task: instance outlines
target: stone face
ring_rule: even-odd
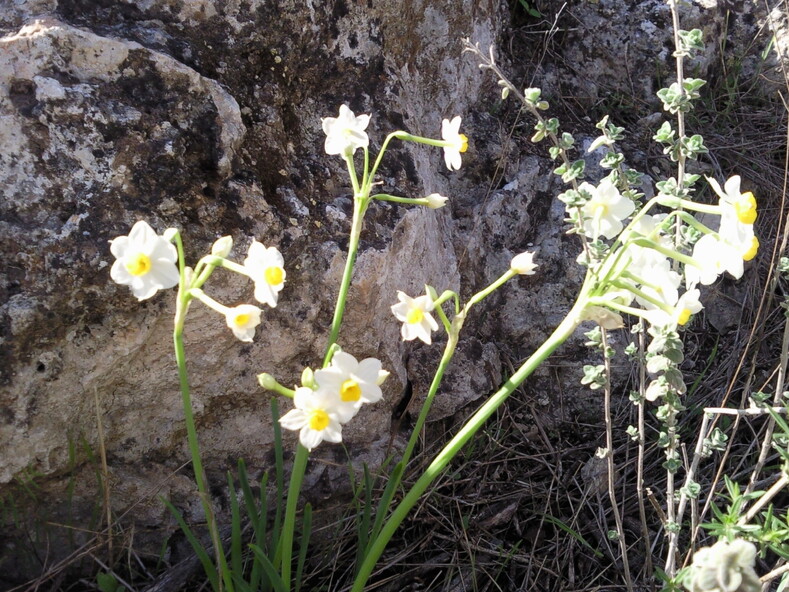
[[[271,465],[272,434],[268,395],[257,386],[256,373],[271,372],[284,384],[295,385],[304,367],[320,365],[344,263],[353,198],[342,159],[324,155],[321,117],[336,116],[340,104],[373,116],[368,131],[375,154],[388,132],[398,129],[438,137],[442,119],[460,115],[471,144],[460,172],[447,172],[440,149],[393,142],[380,170],[381,191],[417,198],[436,191],[451,198],[440,211],[375,202],[367,216],[339,344],[356,358],[378,357],[390,372],[382,403],[368,407],[343,433],[354,463],[380,464],[392,442],[399,446],[427,391],[443,345],[403,344],[391,308],[398,290],[420,295],[426,285],[459,291],[464,300],[499,277],[516,253],[537,248],[538,274],[513,281],[474,309],[430,421],[448,418],[499,386],[511,367],[533,351],[562,319],[582,278],[575,240],[562,235],[564,211],[554,197],[562,190],[549,159],[513,150],[490,105],[498,109],[496,83],[461,51],[464,36],[486,48],[497,43],[507,20],[504,8],[495,0],[409,0],[402,2],[215,0],[16,0],[0,8],[0,206],[0,497],[22,499],[19,487],[34,476],[40,493],[27,504],[31,517],[48,504],[55,520],[86,520],[97,508],[96,458],[101,443],[107,451],[112,511],[141,528],[136,543],[154,550],[174,527],[157,494],[172,500],[192,522],[202,519],[193,481],[182,467],[189,459],[171,340],[174,290],[141,303],[110,279],[109,239],[126,234],[136,220],[146,219],[159,233],[172,226],[183,231],[188,259],[194,264],[220,235],[233,235],[235,260],[242,261],[252,239],[281,249],[288,278],[276,309],[266,309],[253,345],[235,340],[222,318],[195,302],[185,332],[194,410],[207,471],[220,499],[224,473],[242,456],[255,475]],[[658,63],[669,63],[668,12],[663,1],[600,0],[572,6],[578,28],[567,27],[562,60],[544,62],[542,83],[558,94],[563,84],[590,104],[611,91],[653,102]],[[588,413],[596,404],[577,394],[580,338],[525,386],[548,415],[558,397]],[[305,484],[321,497],[347,486],[344,450],[324,445],[315,451]],[[252,286],[241,278],[218,269],[205,291],[225,305],[252,302]],[[720,9],[708,2],[692,8],[685,28],[702,25],[713,37],[721,24]],[[17,553],[11,530],[2,541],[6,558]],[[35,575],[35,568],[20,563],[9,578]],[[497,177],[503,154],[509,163]]]

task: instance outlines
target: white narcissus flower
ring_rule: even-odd
[[[445,206],[448,198],[437,193],[433,193],[426,196],[425,199],[428,201],[427,206],[431,209],[437,209]]]
[[[585,182],[579,186],[579,191],[586,191],[592,195],[591,199],[581,208],[584,218],[584,234],[588,237],[596,239],[601,235],[608,239],[616,237],[623,229],[622,221],[628,217],[635,209],[635,205],[630,199],[620,194],[616,186],[605,178],[597,187]]]
[[[723,189],[714,178],[706,177],[707,180],[720,199],[720,205],[723,210],[722,217],[732,216],[737,219],[740,223],[749,225],[754,223],[757,217],[757,205],[756,200],[752,192],[741,193],[740,189],[741,179],[738,174],[729,178],[725,183]]]
[[[430,313],[434,308],[433,300],[428,294],[413,298],[401,291],[397,292],[399,302],[391,307],[392,312],[402,324],[401,333],[403,340],[408,341],[418,338],[427,344],[431,344],[431,332],[438,329],[438,324]]]
[[[129,286],[139,301],[152,297],[158,290],[173,287],[179,283],[179,272],[176,264],[177,254],[175,246],[155,232],[145,221],[138,221],[132,228],[128,236],[122,236],[111,240],[111,252],[117,258],[111,269],[111,277],[116,283]]]
[[[681,295],[675,307],[674,321],[680,325],[684,325],[688,322],[692,315],[701,311],[703,307],[700,301],[700,291],[694,288],[687,291]]]
[[[685,266],[686,285],[694,284],[711,285],[723,272],[727,272],[736,279],[740,278],[744,271],[744,260],[748,257],[752,258],[755,254],[758,247],[758,242],[753,236],[751,246],[747,251],[745,245],[736,246],[712,234],[707,234],[697,241],[693,248],[692,257],[701,267],[690,265]]]
[[[703,307],[699,299],[701,292],[697,289],[693,288],[685,292],[678,298],[671,314],[659,308],[647,309],[646,317],[653,326],[670,326],[685,325],[690,319],[692,315],[701,311]]]
[[[240,305],[232,308],[228,308],[225,314],[227,326],[232,330],[236,338],[242,341],[248,342],[252,342],[254,337],[255,329],[260,323],[261,309],[252,305]]]
[[[285,428],[290,430],[299,431],[299,439],[301,444],[310,451],[323,441],[338,443],[342,441],[342,427],[338,412],[338,399],[335,392],[320,388],[315,391],[306,387],[300,387],[295,390],[294,399],[295,408],[290,411],[280,418],[279,423]]]
[[[364,403],[374,403],[382,399],[382,392],[379,385],[388,375],[382,368],[381,362],[374,358],[368,358],[359,362],[351,355],[345,352],[338,351],[333,357],[329,367],[315,371],[314,378],[320,390],[326,390],[337,395],[338,401],[336,409],[341,423],[347,423],[358,411]]]
[[[460,170],[462,162],[461,153],[467,152],[468,144],[468,139],[466,135],[458,133],[461,123],[461,116],[456,116],[451,121],[446,119],[442,120],[442,127],[441,134],[443,140],[450,143],[450,145],[443,147],[445,163],[449,170]]]
[[[533,261],[535,254],[532,252],[527,251],[514,256],[511,262],[510,269],[514,272],[521,275],[533,275],[537,266]]]
[[[278,293],[282,290],[286,276],[283,266],[284,260],[280,252],[274,247],[266,247],[258,241],[253,241],[249,248],[247,256],[244,261],[247,274],[255,283],[255,299],[272,307],[277,307]]]
[[[322,128],[326,135],[325,146],[326,153],[330,155],[343,155],[350,158],[358,148],[366,148],[369,144],[369,139],[365,130],[370,122],[370,115],[364,115],[356,116],[345,104],[339,107],[339,114],[337,118],[330,117],[322,118]]]

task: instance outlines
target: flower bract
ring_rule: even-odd
[[[339,110],[339,116],[335,118],[331,117],[322,118],[322,128],[326,135],[325,146],[326,153],[330,155],[339,154],[349,158],[359,148],[366,148],[370,142],[365,130],[369,123],[370,115],[364,115],[356,116],[346,105],[342,105]]]
[[[329,367],[315,371],[314,378],[320,390],[325,390],[337,396],[336,410],[341,423],[346,423],[352,418],[364,403],[375,403],[381,399],[382,393],[378,382],[383,372],[381,362],[374,358],[368,358],[359,362],[352,355],[338,350],[333,357]]]
[[[335,393],[329,390],[320,388],[314,391],[306,387],[300,387],[295,390],[294,399],[295,408],[290,411],[280,418],[279,423],[286,429],[299,431],[299,442],[310,451],[323,441],[338,443],[342,441],[342,427],[338,411],[338,399]]]
[[[461,153],[467,152],[468,144],[468,138],[464,134],[460,134],[459,130],[461,123],[461,116],[456,116],[451,121],[446,119],[442,120],[442,127],[441,134],[443,140],[450,144],[443,147],[445,163],[449,170],[459,170],[462,164]]]
[[[253,241],[249,248],[247,257],[243,260],[247,275],[255,282],[255,299],[272,307],[276,307],[278,299],[278,293],[282,290],[286,276],[283,266],[284,260],[280,252],[274,247],[266,247],[258,241]]]
[[[138,221],[132,228],[129,235],[116,238],[111,241],[111,252],[117,258],[111,269],[111,277],[116,283],[129,286],[139,301],[152,297],[158,290],[173,287],[179,283],[179,272],[176,265],[177,257],[176,248],[167,240],[158,234],[144,221]]]
[[[261,309],[252,305],[240,305],[229,309],[225,313],[227,326],[232,330],[234,334],[239,340],[247,342],[252,342],[254,337],[255,329],[260,323]]]
[[[438,329],[438,324],[430,313],[435,307],[432,299],[428,294],[413,298],[398,290],[398,298],[399,302],[391,307],[392,312],[399,321],[403,323],[401,330],[402,339],[408,341],[418,338],[426,344],[431,344],[431,332]]]

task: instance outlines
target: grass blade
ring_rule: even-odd
[[[307,503],[304,508],[302,524],[303,524],[299,553],[295,575],[295,582],[294,586],[295,592],[300,592],[303,573],[303,569],[305,564],[311,534],[312,520],[312,513],[311,504]]]
[[[274,592],[288,592],[287,588],[274,566],[260,547],[251,543],[249,546],[273,586]]]
[[[175,518],[198,557],[202,565],[211,585],[214,590],[219,590],[219,580],[217,572],[212,560],[203,546],[196,537],[179,512],[172,503],[167,500],[162,498],[163,503],[167,506]]]

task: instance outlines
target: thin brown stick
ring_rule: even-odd
[[[628,558],[628,550],[615,488],[615,470],[613,440],[613,433],[611,407],[611,396],[610,379],[611,375],[610,358],[606,353],[608,349],[607,338],[607,331],[601,327],[601,343],[605,368],[606,381],[604,388],[604,416],[606,432],[606,450],[608,492],[611,505],[614,516],[622,560],[626,587],[629,592],[633,592],[633,587]]]

